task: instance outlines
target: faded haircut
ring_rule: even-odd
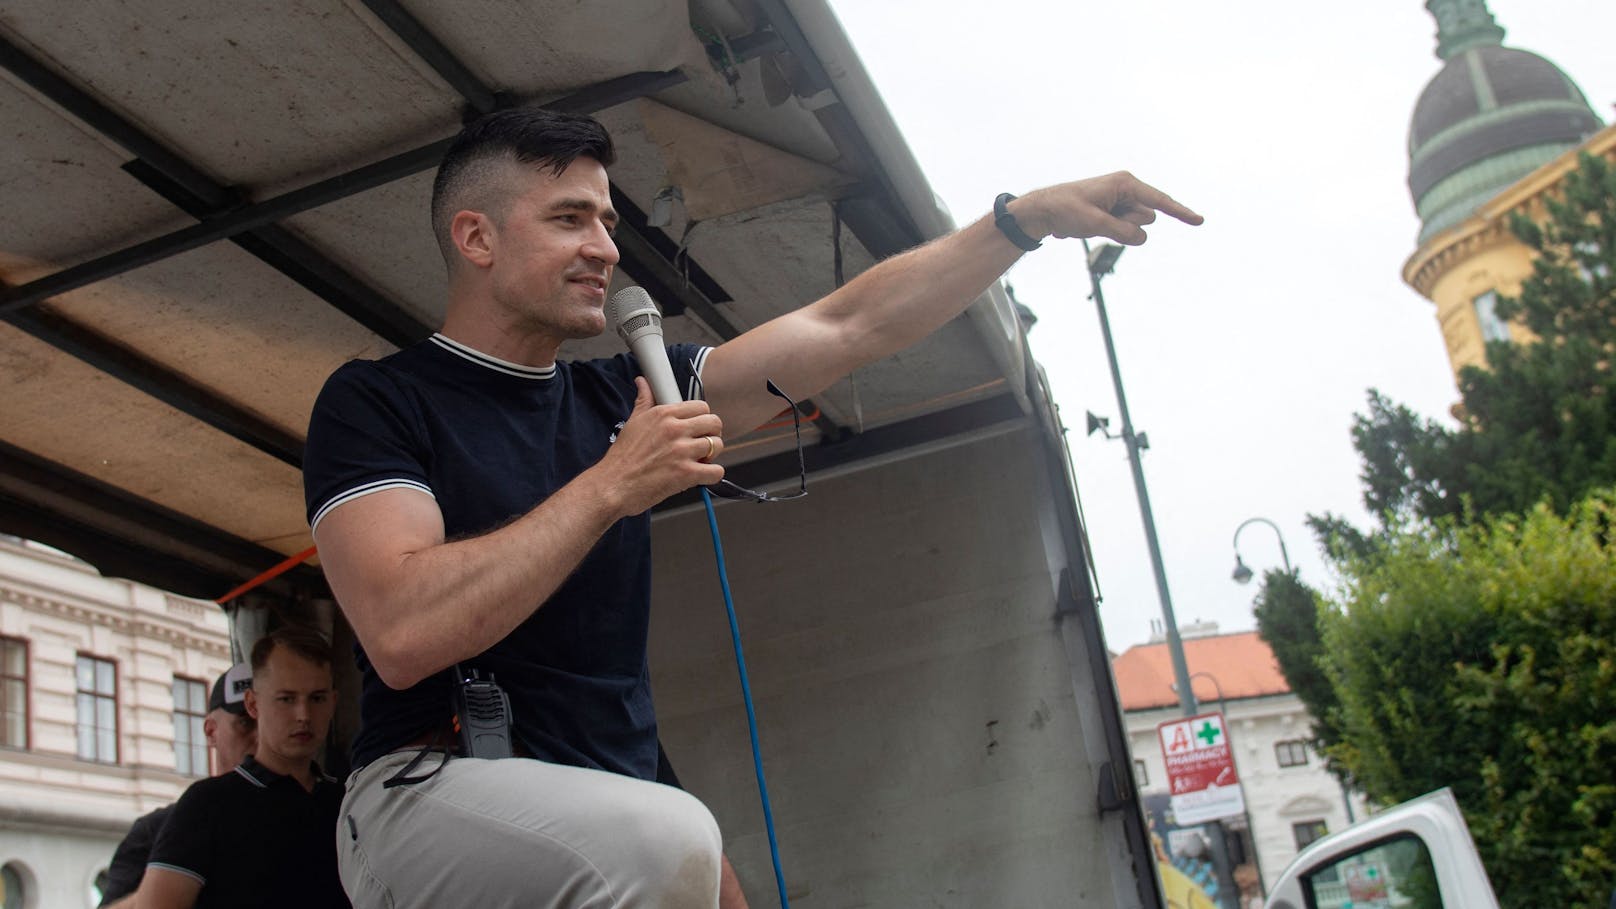
[[[250,660],[255,676],[264,669],[272,653],[279,648],[285,648],[316,665],[328,667],[333,666],[333,652],[331,646],[320,632],[307,626],[297,625],[288,625],[280,627],[260,638],[252,648]]]
[[[450,220],[461,209],[483,210],[504,200],[488,198],[488,192],[500,192],[499,184],[508,166],[515,163],[545,169],[558,176],[579,157],[590,158],[607,167],[615,162],[615,148],[605,128],[590,116],[552,111],[539,107],[517,107],[490,113],[468,124],[448,149],[434,179],[431,206],[432,227],[446,263],[453,270],[457,258],[450,230]]]

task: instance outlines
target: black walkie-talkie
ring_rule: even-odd
[[[491,673],[485,681],[475,669],[463,674],[461,682],[455,691],[454,711],[465,756],[474,758],[499,759],[512,757],[510,707],[508,696],[496,683]]]

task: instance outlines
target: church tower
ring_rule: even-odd
[[[1434,302],[1455,374],[1464,365],[1485,365],[1484,341],[1511,338],[1513,330],[1491,312],[1498,292],[1513,294],[1530,271],[1531,253],[1507,231],[1508,212],[1541,210],[1540,198],[1575,161],[1576,150],[1598,144],[1609,151],[1611,137],[1577,86],[1556,65],[1535,53],[1503,46],[1504,32],[1483,0],[1425,0],[1437,24],[1437,56],[1445,64],[1424,88],[1415,106],[1408,137],[1409,166],[1408,187],[1421,222],[1417,250],[1404,267],[1405,280]]]

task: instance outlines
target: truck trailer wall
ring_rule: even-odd
[[[789,895],[799,907],[1118,907],[1138,904],[1137,893],[1115,866],[1128,864],[1119,811],[1100,817],[1096,802],[1097,763],[1105,758],[1099,719],[1085,664],[1076,682],[1055,616],[1061,548],[1050,544],[1054,520],[1047,455],[1035,429],[1025,428],[810,484],[808,498],[785,504],[725,504],[718,513],[746,649]],[[661,518],[654,524],[655,568],[651,661],[663,742],[685,785],[713,808],[752,906],[777,904],[739,689],[705,516],[698,510]]]

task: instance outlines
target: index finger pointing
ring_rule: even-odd
[[[1141,181],[1135,181],[1136,185],[1135,197],[1138,202],[1162,212],[1190,225],[1201,225],[1204,221],[1204,217],[1180,203],[1165,193]]]

